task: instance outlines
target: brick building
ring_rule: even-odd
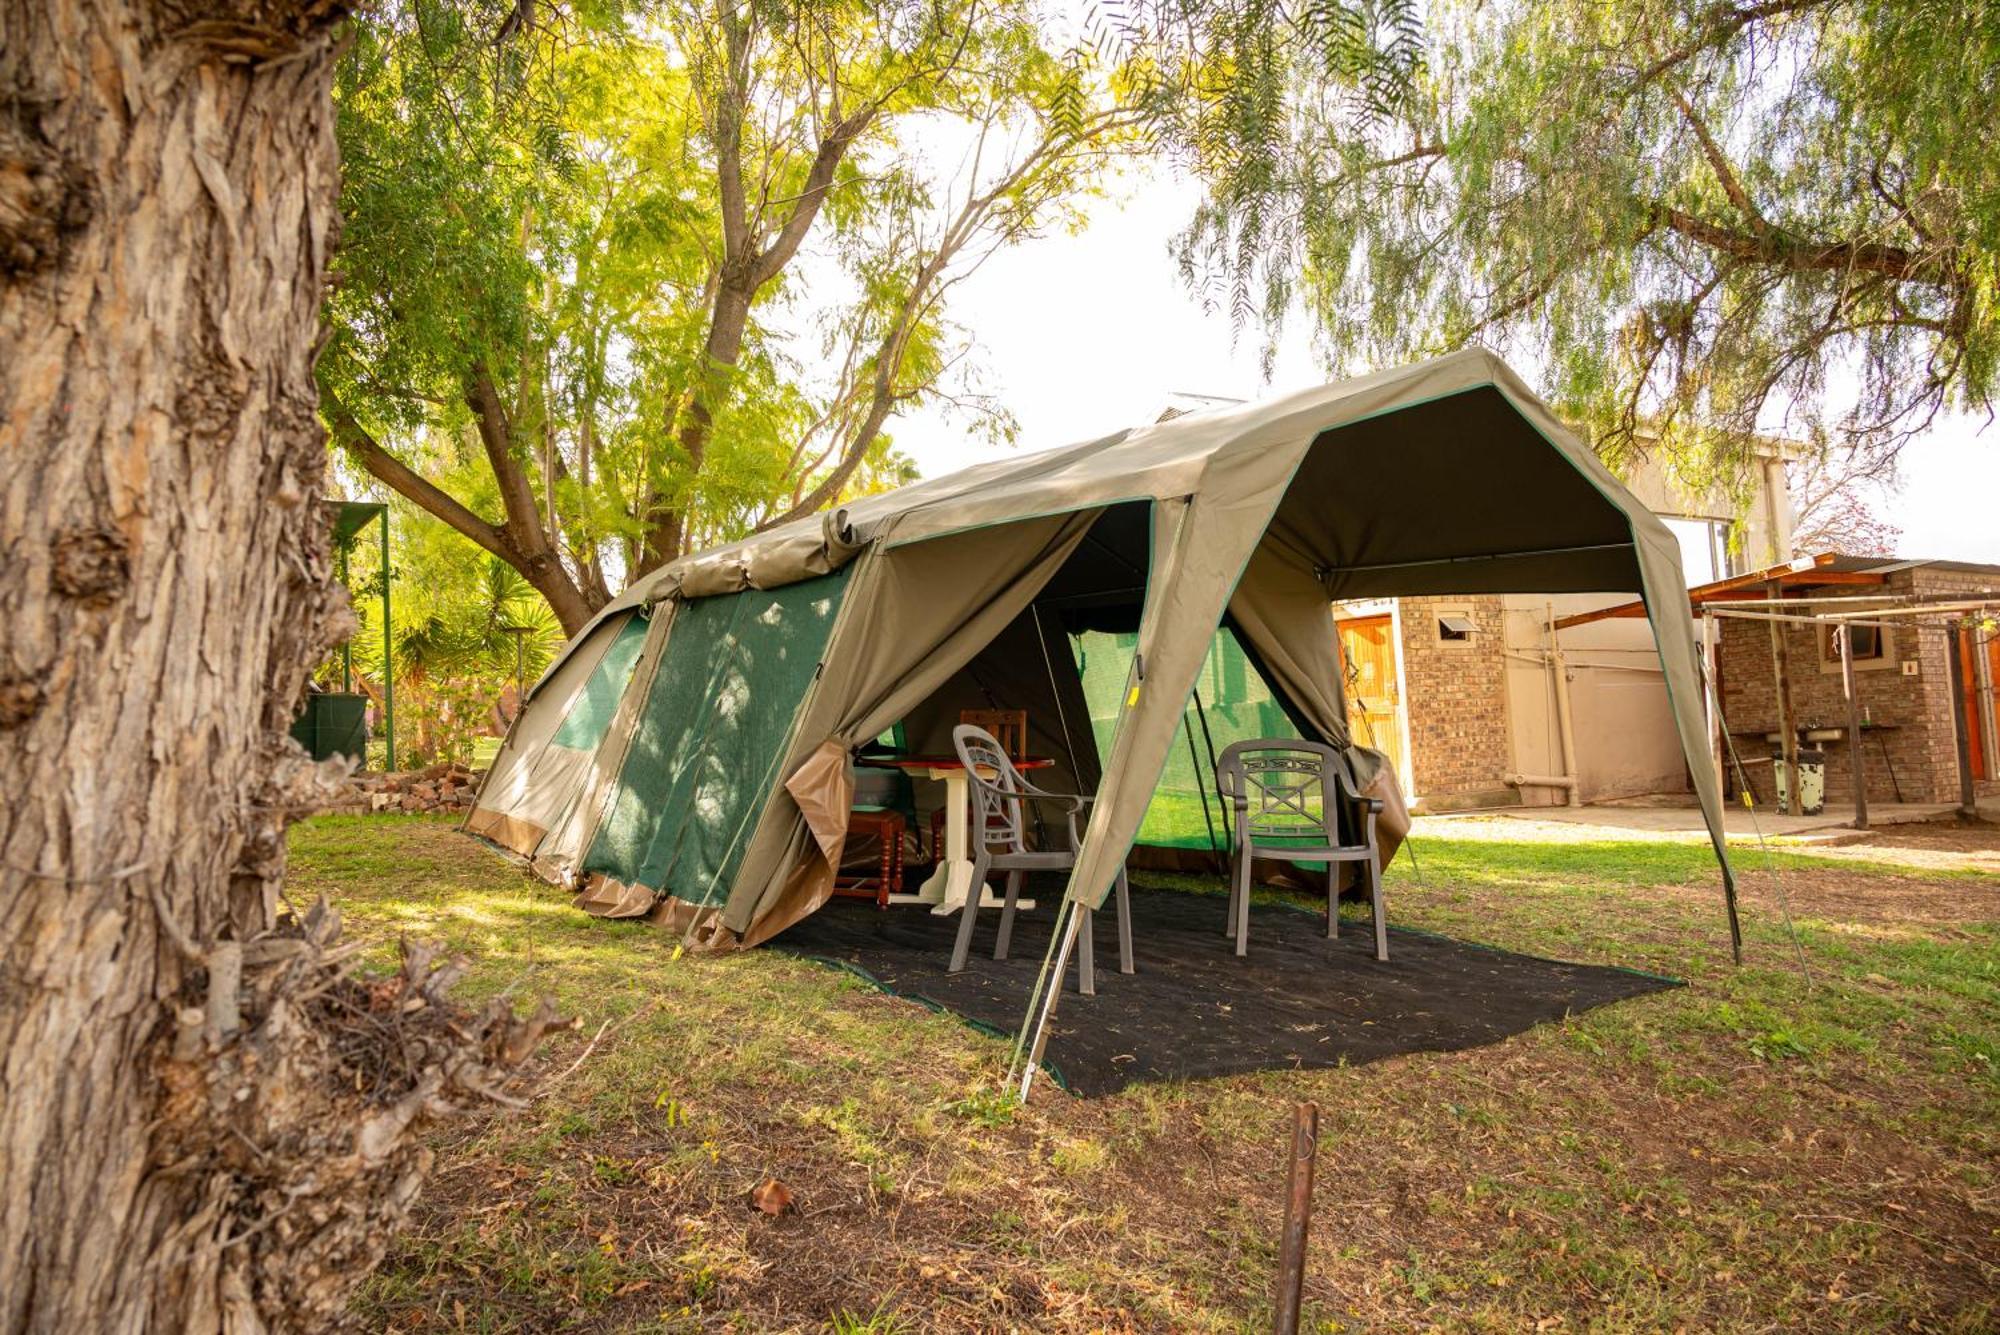
[[[1555,805],[1568,801],[1568,789],[1549,780],[1572,779],[1586,802],[1687,789],[1685,763],[1650,628],[1643,620],[1606,621],[1560,632],[1574,756],[1564,746],[1550,646],[1550,622],[1626,600],[1593,595],[1546,598],[1482,595],[1409,598],[1340,605],[1337,611],[1351,730],[1357,739],[1391,755],[1417,810],[1437,812],[1515,805]]]
[[[1976,793],[2000,795],[2000,638],[1982,627],[1943,629],[1934,615],[1918,625],[1856,629],[1855,688],[1863,713],[1863,765],[1870,802],[1945,803],[1960,795],[1949,656],[1959,655]],[[1760,801],[1774,801],[1771,735],[1779,725],[1771,623],[1719,617],[1717,680],[1721,689],[1722,714],[1746,777]],[[1835,806],[1853,801],[1852,760],[1837,643],[1825,626],[1785,625],[1782,632],[1794,727],[1825,735],[1808,742],[1825,753],[1827,802]],[[1813,570],[1788,579],[1784,595],[1944,599],[2000,595],[2000,565],[1822,556],[1815,570],[1871,581],[1815,584]],[[1844,610],[1867,610],[1868,602],[1837,604]]]
[[[1629,602],[1630,594],[1578,594],[1551,598],[1490,595],[1378,600],[1337,605],[1350,724],[1355,737],[1392,755],[1417,810],[1438,811],[1567,802],[1572,784],[1585,802],[1688,789],[1688,776],[1650,627],[1642,620],[1608,620],[1552,633],[1552,622]],[[1690,583],[1702,583],[1790,559],[1790,506],[1778,444],[1758,466],[1748,499],[1726,494],[1687,496],[1664,472],[1642,463],[1624,479],[1680,539]],[[1559,636],[1571,724],[1570,746],[1564,743],[1551,648]]]

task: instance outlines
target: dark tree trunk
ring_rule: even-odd
[[[327,1006],[367,1001],[327,958],[334,919],[279,925],[285,823],[339,776],[311,766],[285,736],[308,666],[349,621],[330,580],[326,519],[318,503],[325,462],[312,370],[322,283],[335,228],[336,162],[328,89],[343,1],[0,0],[0,693],[0,1314],[0,1332],[302,1329],[333,1318],[410,1203],[424,1160],[410,1136],[453,1084],[433,1063],[413,1088],[339,1089]],[[418,963],[405,990],[419,1008],[450,980]]]

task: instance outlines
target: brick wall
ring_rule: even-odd
[[[1958,784],[1948,661],[1949,636],[1937,631],[1900,627],[1889,632],[1881,665],[1857,665],[1857,691],[1867,720],[1884,727],[1866,734],[1864,762],[1870,802],[1945,802],[1957,800]],[[1719,674],[1725,721],[1744,762],[1772,754],[1762,735],[1777,728],[1777,707],[1769,623],[1722,618]],[[1817,626],[1784,626],[1795,726],[1846,727],[1847,709],[1838,666],[1823,655]],[[1971,592],[1992,581],[1980,577],[1921,568],[1893,573],[1883,593],[1934,595]],[[1826,794],[1829,805],[1852,803],[1851,751],[1845,740],[1822,745],[1827,758]],[[1774,801],[1774,770],[1769,763],[1745,765],[1759,802]],[[1901,663],[1914,660],[1918,676],[1903,676]],[[1982,791],[2000,791],[2000,785],[1982,785]]]
[[[1953,729],[1948,655],[1956,651],[1954,637],[1933,631],[1923,634],[1923,669],[1931,727],[1933,763],[1944,789],[1934,801],[1956,801],[1959,795],[1955,737]],[[1933,567],[1914,570],[1916,590],[1925,596],[1943,598],[1991,595],[2000,582],[1991,572],[1953,571]],[[2000,794],[2000,768],[1989,751],[1985,766],[1988,778],[1975,784],[1976,793],[1983,796]],[[1976,740],[1981,736],[1983,722],[1975,703],[1966,720]]]
[[[1413,793],[1429,810],[1517,802],[1518,794],[1502,782],[1511,765],[1503,642],[1503,602],[1498,596],[1476,597],[1409,597],[1399,601],[1406,708],[1409,715]],[[1473,640],[1464,646],[1439,643],[1436,618],[1442,613],[1463,614],[1475,625]]]

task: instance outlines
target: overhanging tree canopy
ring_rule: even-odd
[[[1985,127],[2000,68],[2000,11],[1990,5],[1829,0],[1660,4],[1637,0],[1451,0],[1428,9],[1423,54],[1401,86],[1357,98],[1344,71],[1294,59],[1233,128],[1194,146],[1211,194],[1183,241],[1184,263],[1233,284],[1239,312],[1278,321],[1302,301],[1336,370],[1483,343],[1536,356],[1553,403],[1614,457],[1644,435],[1693,481],[1732,475],[1760,430],[1827,440],[1880,457],[1948,408],[1986,409],[2000,381],[2000,162]]]

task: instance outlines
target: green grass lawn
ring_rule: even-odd
[[[364,1296],[361,1324],[403,1330],[1230,1330],[1266,1328],[1291,1103],[1312,1098],[1324,1112],[1307,1307],[1310,1330],[1994,1330],[2000,1315],[2000,880],[1745,853],[1747,964],[1731,967],[1712,861],[1699,846],[1426,840],[1388,878],[1391,921],[1532,952],[1675,974],[1688,988],[1603,1008],[1477,1051],[1404,1057],[1353,1068],[1135,1087],[1112,1099],[1076,1101],[1045,1083],[1024,1111],[996,1092],[1007,1047],[944,1016],[870,990],[847,975],[768,951],[695,958],[653,926],[596,921],[435,818],[321,817],[293,830],[293,896],[327,895],[384,964],[401,934],[448,941],[477,960],[463,994],[552,995],[583,1023],[544,1056],[553,1075],[608,1021],[598,1049],[527,1112],[495,1114],[445,1137],[416,1223]],[[771,1219],[746,1203],[767,1176],[787,1185],[797,1208]],[[1805,985],[1779,913],[1782,888],[1815,983]]]

